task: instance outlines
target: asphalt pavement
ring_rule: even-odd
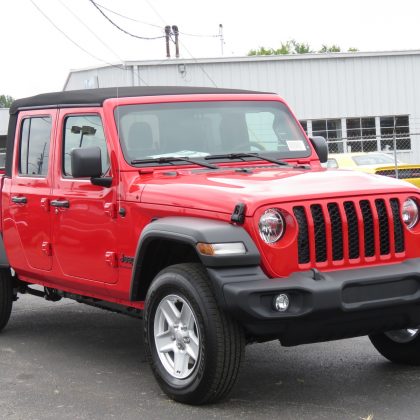
[[[0,418],[13,420],[76,419],[184,419],[375,419],[420,419],[420,368],[400,367],[385,361],[375,350],[366,337],[362,338],[288,348],[281,347],[278,342],[249,345],[246,350],[246,356],[238,382],[229,398],[221,403],[202,407],[192,407],[173,402],[165,396],[157,385],[145,360],[141,321],[89,307],[66,300],[56,303],[29,296],[22,296],[16,304],[8,327],[0,335]]]

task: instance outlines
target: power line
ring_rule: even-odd
[[[95,2],[97,6],[113,14],[125,19],[135,22],[154,27],[161,29],[161,26],[147,22],[136,19],[125,15],[108,8],[99,3]],[[216,38],[221,36],[218,34],[197,34],[193,33],[179,32],[181,34],[185,36],[197,37],[210,38]]]
[[[96,2],[96,5],[105,10],[115,15],[119,16],[123,18],[134,22],[139,23],[153,27],[155,27],[161,29],[161,26],[159,25],[154,24],[138,20],[139,19],[132,18],[117,12],[106,7]]]
[[[55,29],[61,33],[65,38],[78,48],[88,55],[96,60],[115,68],[121,70],[125,70],[125,67],[121,65],[121,66],[113,64],[109,62],[98,57],[91,53],[82,46],[75,41],[55,24],[52,19],[51,20],[40,7],[32,0],[30,1],[33,5]],[[138,73],[139,79],[146,85],[148,85],[140,76]]]
[[[63,7],[67,9],[68,12],[72,14],[72,16],[78,20],[96,39],[116,57],[121,61],[123,61],[123,60],[107,43],[103,41],[103,39],[96,34],[90,27],[81,20],[79,16],[72,11],[62,0],[59,0],[59,2]]]
[[[100,7],[96,4],[94,0],[88,0],[104,17],[107,20],[115,27],[122,32],[132,37],[143,40],[152,40],[161,39],[165,37],[164,35],[155,37],[148,37],[140,36],[133,34],[122,28],[113,21]]]

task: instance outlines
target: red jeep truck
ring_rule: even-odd
[[[275,94],[223,89],[175,87],[140,87],[102,89],[52,93],[19,100],[12,104],[7,144],[6,173],[2,181],[0,264],[0,329],[6,326],[17,295],[28,293],[54,301],[64,298],[138,317],[143,317],[146,352],[154,374],[162,389],[174,400],[194,404],[208,403],[226,396],[235,383],[246,344],[278,339],[285,346],[368,335],[378,351],[393,362],[420,365],[420,257],[419,190],[410,184],[390,178],[355,172],[323,169],[319,163],[327,161],[328,148],[324,138],[308,138],[285,102]]]

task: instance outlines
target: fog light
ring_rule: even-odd
[[[276,310],[280,312],[286,312],[289,307],[289,302],[290,304],[289,298],[287,294],[280,294],[276,296],[275,297],[273,303]]]

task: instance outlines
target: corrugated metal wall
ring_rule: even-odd
[[[420,72],[420,51],[417,55],[410,52],[406,54],[373,55],[363,54],[344,54],[321,57],[312,54],[305,58],[301,56],[273,59],[256,59],[248,58],[201,61],[187,60],[174,60],[160,64],[141,62],[136,65],[129,65],[125,71],[115,67],[108,67],[71,73],[65,90],[88,88],[89,82],[97,78],[97,85],[91,87],[128,86],[133,84],[211,86],[238,88],[267,91],[274,91],[287,100],[301,119],[349,117],[355,116],[376,115],[415,114],[420,116],[419,101],[415,99],[420,97],[420,83],[418,79]],[[179,72],[179,64],[185,64],[185,73]]]
[[[313,54],[290,56],[264,57],[249,57],[191,60],[167,60],[159,62],[139,62],[127,63],[124,70],[114,67],[107,67],[90,70],[83,70],[71,73],[65,86],[65,90],[95,87],[143,85],[173,85],[212,86],[276,92],[286,100],[301,120],[329,119],[343,119],[355,117],[372,117],[402,115],[409,115],[412,144],[411,151],[402,151],[401,160],[420,163],[420,51],[395,52]]]

